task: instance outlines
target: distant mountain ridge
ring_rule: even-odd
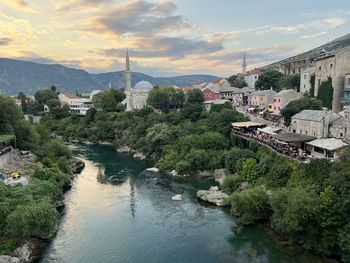
[[[88,72],[84,70],[65,67],[59,64],[42,64],[33,62],[4,58],[0,58],[0,92],[15,95],[22,90],[25,94],[32,95],[38,90],[55,84],[59,90],[71,92],[89,92],[95,89],[106,89],[110,85],[114,88],[124,88],[125,84],[123,71],[94,74]],[[153,77],[142,73],[132,72],[132,87],[139,81],[144,80],[148,81],[154,85],[159,85],[164,86],[168,85],[185,86],[197,82],[212,82],[220,77],[209,75],[190,75],[171,77]]]
[[[336,38],[336,39],[325,44],[315,48],[308,51],[282,60],[268,65],[262,68],[277,68],[281,65],[289,63],[298,60],[306,58],[312,59],[317,56],[318,52],[319,54],[322,49],[324,49],[328,52],[335,52],[343,48],[350,46],[350,33],[340,37]]]

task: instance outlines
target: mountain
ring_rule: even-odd
[[[336,52],[341,49],[350,46],[350,33],[346,35],[345,35],[327,43],[304,53],[299,54],[271,64],[264,67],[265,68],[278,68],[282,65],[286,64],[303,59],[307,58],[311,61],[324,49],[328,52]]]
[[[124,88],[125,86],[123,71],[94,74],[90,73],[85,70],[70,68],[57,64],[41,64],[33,62],[3,58],[0,58],[0,92],[15,95],[22,90],[25,94],[32,95],[38,90],[55,84],[59,90],[74,92],[88,92],[97,89],[106,89],[110,85],[115,88]],[[211,75],[189,75],[173,77],[154,77],[133,71],[132,76],[132,83],[133,87],[139,81],[144,80],[148,81],[154,85],[164,86],[169,85],[183,86],[190,85],[195,82],[210,82],[219,78]]]

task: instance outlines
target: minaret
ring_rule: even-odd
[[[246,55],[244,51],[243,57],[243,61],[242,66],[243,72],[242,72],[245,77],[247,70],[247,68]]]
[[[132,111],[133,109],[133,102],[131,86],[131,77],[130,62],[128,50],[127,48],[126,53],[126,64],[125,77],[126,87],[125,92],[127,99],[127,111]]]

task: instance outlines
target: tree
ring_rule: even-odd
[[[193,89],[187,93],[187,97],[186,104],[202,104],[204,100],[204,96],[202,92],[198,89]]]
[[[38,91],[34,94],[35,100],[39,102],[41,105],[45,105],[48,100],[53,99],[58,99],[58,96],[56,92],[50,89],[43,89],[45,90],[40,90]]]
[[[282,73],[276,70],[265,70],[259,77],[255,84],[255,88],[259,89],[264,90],[270,89],[271,87],[275,90],[279,90],[280,86],[279,87],[279,82],[283,75]]]
[[[153,127],[147,129],[147,134],[145,138],[145,141],[147,145],[149,152],[153,152],[160,153],[162,149],[162,147],[171,141],[172,141],[172,132],[167,124],[163,124],[159,123],[152,126]]]
[[[231,212],[235,215],[239,217],[239,222],[246,225],[252,224],[258,222],[256,221],[264,220],[268,218],[271,212],[271,208],[269,203],[269,199],[266,193],[266,190],[260,186],[259,186],[246,190],[240,193],[235,192],[231,195],[229,199],[231,204]]]
[[[319,100],[313,98],[303,97],[303,98],[296,100],[291,101],[286,107],[281,110],[281,114],[284,120],[285,126],[289,126],[291,121],[291,117],[305,109],[314,110],[321,110],[322,108],[322,102]]]
[[[300,85],[300,75],[296,75],[298,74],[294,75],[284,75],[280,78],[278,82],[278,86],[277,90],[289,89],[293,89],[298,90]]]
[[[237,170],[239,164],[240,166],[240,162],[244,160],[245,159],[252,158],[256,158],[256,157],[255,153],[247,149],[241,149],[236,147],[234,148],[233,148],[227,153],[225,161],[225,165],[228,170],[233,173],[235,173]]]
[[[49,107],[50,111],[55,108],[57,108],[61,106],[60,101],[57,99],[49,99],[48,101],[47,99],[46,105]]]
[[[113,112],[118,111],[116,110],[121,108],[116,106],[125,98],[125,97],[124,93],[120,90],[118,90],[111,89],[99,93],[93,96],[92,101],[94,105],[97,109],[100,109],[105,112]]]
[[[0,134],[13,133],[14,126],[18,120],[22,119],[23,117],[21,110],[15,103],[14,99],[5,95],[1,94],[0,95]]]
[[[322,82],[318,90],[317,99],[320,99],[318,100],[322,101],[323,106],[329,108],[327,109],[332,109],[333,95],[334,89],[332,85],[332,78],[330,77],[329,76],[327,80]]]
[[[227,80],[233,88],[234,87],[240,88],[247,87],[247,83],[244,81],[245,80],[240,78],[236,75],[233,75],[228,78],[227,79]]]
[[[35,100],[31,100],[29,101],[28,101],[27,105],[27,109],[26,113],[36,115],[38,115],[38,113],[43,111],[44,110],[44,106],[37,101]]]

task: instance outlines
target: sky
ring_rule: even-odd
[[[0,0],[0,57],[19,59],[43,63],[57,63],[70,67],[79,68],[95,73],[100,72],[119,71],[125,69],[125,48],[129,49],[132,70],[156,76],[171,76],[189,74],[210,74],[225,77],[242,71],[242,58],[245,51],[249,70],[311,49],[350,32],[350,7],[347,0],[248,0],[162,0],[158,1],[146,0],[29,0]]]

